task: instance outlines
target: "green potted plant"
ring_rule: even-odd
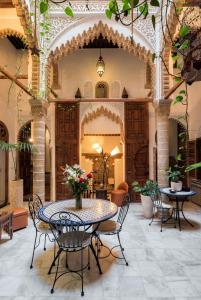
[[[13,164],[14,176],[13,180],[9,180],[9,201],[12,207],[19,207],[23,206],[23,181],[24,180],[19,177],[18,166],[17,152],[24,151],[34,152],[35,148],[32,144],[20,142],[15,144],[7,143],[3,141],[0,140],[0,150],[8,152],[10,151]]]
[[[175,166],[169,168],[168,173],[168,177],[170,181],[170,185],[172,190],[179,191],[183,190],[182,189],[182,182],[181,180],[183,176],[182,174],[182,170],[181,170],[182,168],[177,165],[173,165]]]
[[[151,197],[151,195],[158,192],[158,183],[154,181],[149,179],[142,185],[140,185],[139,182],[135,181],[132,183],[132,187],[135,192],[140,193],[142,206],[143,208],[143,213],[145,218],[151,218],[153,214],[153,203]]]

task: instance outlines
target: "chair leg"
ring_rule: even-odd
[[[51,290],[51,294],[55,293],[54,292],[54,288],[57,278],[59,265],[60,255],[62,251],[63,250],[59,249],[58,254],[58,258],[56,272],[54,282]]]
[[[37,238],[37,229],[36,232],[34,244],[32,256],[30,267],[31,270],[33,267],[33,263],[35,251],[35,249]]]
[[[97,256],[92,244],[91,242],[90,247],[94,256],[96,260],[97,265],[99,270],[99,273],[102,274],[102,272],[99,261],[98,256]]]
[[[68,252],[66,250],[66,268],[68,268]]]
[[[128,266],[128,263],[126,259],[123,251],[124,251],[124,248],[122,247],[119,233],[118,231],[117,235],[120,247],[123,258],[127,266]]]
[[[46,251],[46,242],[47,234],[45,234],[44,241],[44,251]]]
[[[83,248],[81,251],[81,281],[82,285],[81,292],[81,296],[84,296],[83,283]]]
[[[62,251],[63,250],[59,249],[55,257],[54,258],[53,262],[52,263],[48,272],[48,274],[51,274],[51,271],[53,267],[54,266],[57,259]]]

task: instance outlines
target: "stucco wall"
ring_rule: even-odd
[[[125,87],[130,98],[137,97],[146,97],[148,91],[144,89],[146,75],[145,77],[146,70],[145,64],[137,58],[121,49],[102,49],[102,56],[105,62],[105,74],[100,78],[96,71],[96,65],[99,55],[99,49],[82,49],[59,60],[59,82],[61,86],[61,90],[57,90],[60,97],[65,99],[74,98],[77,89],[80,88],[81,94],[84,95],[84,85],[86,81],[92,81],[93,87],[93,98],[95,95],[95,86],[98,81],[105,81],[110,85],[115,81],[119,81],[121,88],[120,97],[123,89]],[[109,96],[111,99],[111,89],[110,87]]]

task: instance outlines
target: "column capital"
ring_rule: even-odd
[[[172,102],[171,99],[162,99],[158,101],[156,101],[158,102],[154,101],[154,106],[157,112],[157,114],[164,115],[165,115],[169,116],[171,103]]]
[[[48,102],[43,100],[44,99],[38,98],[31,98],[29,101],[31,108],[31,112],[34,117],[41,117],[46,116],[47,112],[47,109],[49,105]]]

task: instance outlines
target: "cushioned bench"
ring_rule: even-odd
[[[27,227],[28,223],[28,210],[25,208],[13,208],[13,223],[12,228],[13,226],[13,231]]]

